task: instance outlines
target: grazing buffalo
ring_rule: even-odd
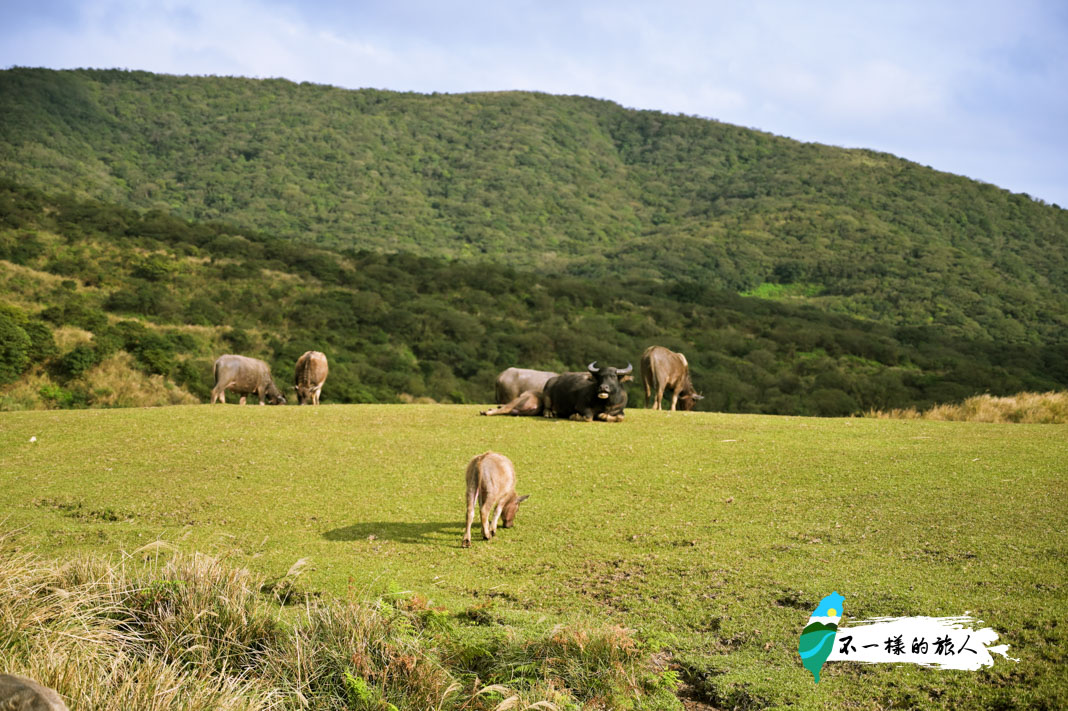
[[[495,534],[497,525],[503,514],[503,527],[508,528],[512,527],[520,503],[526,500],[529,496],[518,496],[515,490],[516,474],[512,463],[506,456],[490,451],[472,457],[466,469],[466,526],[462,544],[464,548],[470,547],[476,500],[479,504],[483,538],[490,541]]]
[[[480,415],[490,416],[501,415],[524,416],[534,416],[541,415],[543,410],[542,399],[542,390],[526,390],[511,401],[492,409],[481,411]]]
[[[690,379],[687,359],[683,354],[674,352],[662,346],[651,346],[642,353],[641,367],[645,396],[645,407],[649,406],[650,393],[655,392],[655,397],[652,408],[659,411],[665,390],[669,387],[672,391],[671,411],[675,411],[678,404],[682,410],[693,410],[697,400],[704,398],[695,392]]]
[[[306,404],[319,405],[321,391],[328,374],[328,364],[326,356],[322,352],[314,351],[308,351],[301,355],[296,364],[295,373],[295,387],[298,403],[302,405]]]
[[[596,368],[596,361],[588,365],[588,373],[564,373],[549,380],[545,385],[542,396],[543,416],[586,421],[598,420],[613,422],[621,421],[624,415],[623,411],[627,401],[627,394],[621,384],[633,370],[631,363],[624,370],[611,367]]]
[[[218,401],[225,403],[225,395],[226,389],[241,395],[256,394],[259,398],[259,405],[265,405],[265,399],[272,405],[285,404],[286,400],[275,384],[271,376],[269,365],[265,361],[238,355],[227,354],[219,357],[213,366],[214,384],[211,400],[212,405]],[[240,400],[244,405],[244,396]]]
[[[554,372],[543,371],[510,367],[500,373],[495,381],[495,390],[496,402],[503,405],[513,400],[526,391],[541,391],[548,380],[558,374]]]

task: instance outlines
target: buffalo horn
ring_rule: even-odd
[[[599,370],[596,366],[596,361],[589,363],[588,368],[589,372],[595,374],[599,372]]]
[[[626,375],[632,372],[634,366],[629,362],[627,368],[617,371],[617,375]]]

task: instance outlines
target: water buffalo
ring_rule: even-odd
[[[285,404],[286,400],[275,384],[271,376],[269,365],[265,361],[238,355],[228,354],[219,357],[214,363],[213,370],[215,384],[212,390],[211,404],[215,404],[218,400],[225,403],[225,391],[230,390],[241,395],[256,394],[259,398],[260,405],[265,405],[265,399],[272,405]],[[244,396],[240,401],[244,404]]]
[[[649,399],[652,392],[656,393],[652,408],[659,411],[665,390],[669,387],[672,391],[671,411],[675,411],[677,403],[684,410],[693,410],[697,400],[704,398],[695,392],[690,379],[687,359],[683,354],[674,352],[662,346],[651,346],[642,353],[641,367],[645,396],[645,406],[649,408]]]
[[[541,415],[543,410],[542,399],[542,390],[526,390],[511,401],[492,409],[482,411],[478,414],[488,416],[501,415],[524,416],[534,416]]]
[[[503,517],[503,527],[508,528],[512,527],[520,503],[526,500],[530,495],[518,496],[515,490],[516,474],[512,463],[506,456],[490,451],[472,457],[466,469],[466,526],[462,544],[465,549],[471,546],[471,531],[477,499],[480,506],[480,514],[483,538],[490,541],[495,534],[498,521]]]
[[[588,365],[588,373],[564,373],[549,380],[545,385],[542,396],[543,416],[586,421],[599,420],[616,423],[623,419],[627,396],[626,392],[620,383],[633,371],[630,363],[624,370],[611,367],[597,368],[596,361]]]
[[[68,707],[57,692],[28,678],[12,674],[2,673],[0,677],[0,709],[15,711],[68,711]]]
[[[495,390],[496,402],[502,405],[513,400],[526,391],[541,391],[548,380],[558,374],[554,372],[543,371],[510,367],[500,373],[495,381]]]
[[[306,351],[297,361],[295,371],[295,388],[299,405],[308,404],[319,405],[321,391],[328,374],[328,362],[324,353],[316,351]]]

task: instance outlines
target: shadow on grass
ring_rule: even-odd
[[[461,539],[465,525],[457,520],[442,522],[365,522],[324,532],[323,538],[332,541],[352,541],[366,539],[372,536],[380,540],[388,540],[401,543],[423,543],[442,540],[444,535]]]

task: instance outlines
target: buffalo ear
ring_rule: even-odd
[[[632,381],[634,380],[633,376],[628,374],[623,376],[618,380],[621,382],[627,382]]]
[[[517,504],[519,504],[523,502],[528,499],[531,495],[523,495],[517,499]]]

